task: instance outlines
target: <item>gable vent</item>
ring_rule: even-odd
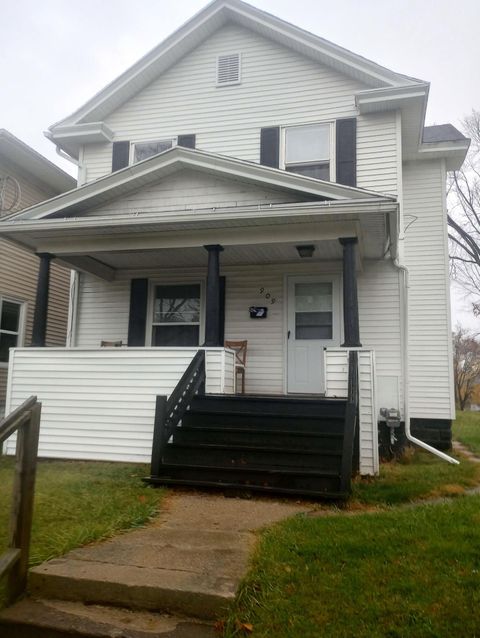
[[[217,61],[217,86],[231,85],[240,83],[240,56],[239,52],[234,54],[224,55],[218,56]]]

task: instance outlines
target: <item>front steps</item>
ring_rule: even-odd
[[[0,635],[6,638],[171,638],[218,638],[218,635],[209,624],[202,622],[164,614],[140,611],[133,611],[116,607],[111,607],[58,600],[43,600],[25,599],[3,612],[0,617]]]
[[[214,629],[214,620],[225,617],[228,605],[233,602],[239,583],[246,573],[249,557],[256,541],[256,530],[288,517],[305,511],[305,504],[280,502],[272,499],[248,499],[228,498],[215,494],[177,492],[167,496],[163,513],[149,526],[116,536],[111,540],[77,549],[58,559],[52,560],[30,570],[29,588],[31,597],[0,613],[0,636],[7,638],[182,638],[219,638]]]
[[[197,395],[193,400],[180,425],[176,427],[170,440],[163,448],[157,473],[146,479],[153,484],[165,484],[246,489],[267,493],[277,493],[339,499],[348,497],[350,475],[345,477],[345,425],[347,404],[345,400],[306,397],[215,395]]]
[[[74,550],[64,557],[52,560],[29,570],[29,598],[0,613],[0,636],[39,638],[61,638],[73,636],[93,638],[215,638],[213,621],[225,615],[235,596],[239,581],[246,569],[253,539],[251,534],[228,530],[188,529],[163,525],[127,533],[109,541]]]

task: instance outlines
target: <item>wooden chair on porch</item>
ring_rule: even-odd
[[[235,393],[237,390],[237,375],[241,374],[241,393],[245,395],[245,373],[247,349],[248,340],[225,340],[224,346],[235,351]]]

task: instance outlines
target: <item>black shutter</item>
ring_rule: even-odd
[[[145,346],[146,321],[147,315],[148,279],[131,279],[130,305],[128,333],[128,346]]]
[[[346,119],[341,119],[336,121],[336,182],[342,184],[349,186],[356,186],[356,118],[350,118]]]
[[[185,135],[178,135],[178,139],[177,144],[182,147],[188,148],[195,149],[196,145],[196,135],[194,134],[189,134]]]
[[[220,276],[220,290],[219,319],[219,344],[223,346],[225,339],[225,298],[226,288],[225,286],[226,280],[225,276]]]
[[[117,171],[129,165],[130,143],[129,141],[120,141],[113,143],[112,158],[112,172]]]
[[[270,127],[268,128],[262,128],[260,138],[260,164],[275,168],[279,168],[279,151],[280,131],[280,127]]]

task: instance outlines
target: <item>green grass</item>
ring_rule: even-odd
[[[75,547],[110,536],[122,530],[142,525],[158,512],[163,491],[146,487],[140,480],[149,473],[146,465],[117,463],[62,461],[40,461],[38,465],[35,498],[35,504],[30,555],[30,564],[34,565],[53,557],[61,555]],[[1,457],[0,462],[0,553],[4,552],[7,542],[8,524],[10,513],[14,463],[12,458]]]
[[[252,624],[255,638],[434,638],[457,636],[480,636],[480,496],[459,497],[444,504],[349,516],[310,517],[299,516],[270,528],[262,536],[252,569],[243,586],[226,625],[225,637],[245,636],[244,624]]]
[[[453,425],[453,434],[454,438],[469,447],[475,453],[480,454],[480,413],[476,412],[463,412],[457,411],[456,420]]]
[[[456,495],[463,493],[467,489],[480,483],[480,464],[476,464],[462,457],[458,457],[461,465],[453,465],[441,460],[429,453],[417,450],[407,453],[400,461],[380,464],[380,476],[370,479],[359,479],[354,481],[351,505],[359,504],[370,505],[394,505],[404,503],[409,501],[434,497]]]

